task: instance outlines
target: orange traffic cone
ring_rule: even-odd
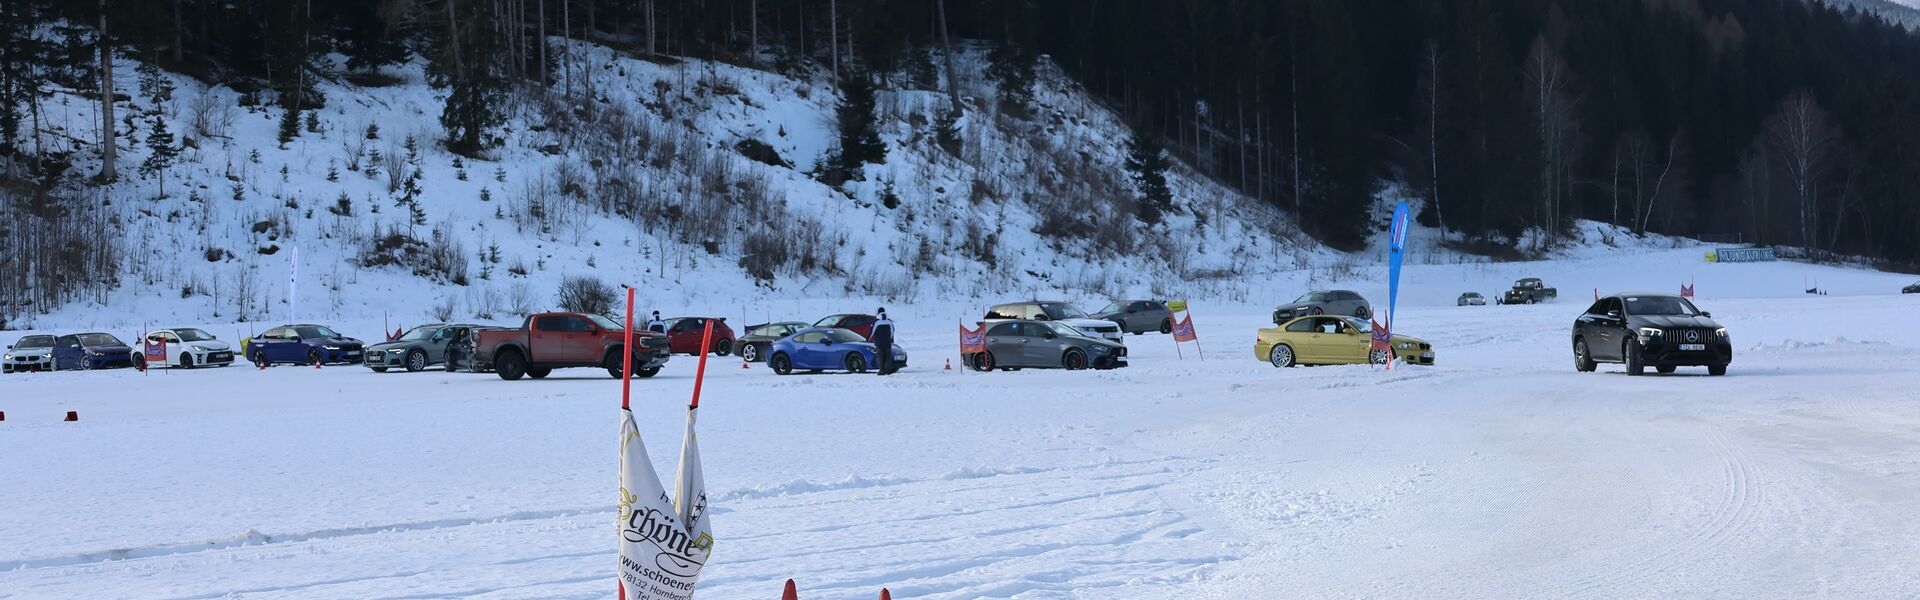
[[[750,369],[750,365],[749,362],[744,359],[743,359],[741,368],[744,370],[746,369]]]
[[[951,358],[947,358],[944,370],[949,371],[953,370],[951,363]]]
[[[313,364],[315,369],[321,369],[323,361],[320,358],[316,357]]]
[[[782,600],[798,600],[798,598],[795,584],[792,579],[788,579],[785,583],[784,590],[782,594]]]
[[[65,422],[77,422],[78,420],[77,411],[67,411],[66,415],[64,419]]]

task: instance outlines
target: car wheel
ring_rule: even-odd
[[[1657,372],[1661,374],[1672,374],[1677,370],[1677,366],[1665,365],[1656,367]]]
[[[1371,315],[1370,309],[1368,307],[1362,306],[1355,311],[1355,317],[1362,319],[1369,319]]]
[[[732,341],[730,340],[722,339],[715,342],[714,348],[713,349],[715,354],[719,356],[728,356],[732,350]]]
[[[408,353],[405,360],[405,368],[407,372],[417,372],[422,371],[428,366],[425,352],[416,348]]]
[[[1709,365],[1708,370],[1710,376],[1724,376],[1727,371],[1727,365],[1723,364],[1717,365]]]
[[[1379,365],[1385,365],[1395,358],[1391,351],[1385,350],[1371,350],[1369,357],[1370,364]]]
[[[1070,350],[1063,356],[1063,366],[1069,370],[1081,370],[1086,368],[1086,357],[1084,353],[1076,349]]]
[[[1274,367],[1281,368],[1285,368],[1295,366],[1295,358],[1293,349],[1289,346],[1285,344],[1276,344],[1270,351],[1269,361]]]
[[[384,373],[388,371],[388,368],[383,366],[374,366],[369,369],[376,373]]]
[[[140,371],[145,371],[147,367],[146,359],[143,354],[134,354],[132,357],[132,361],[135,368]]]
[[[501,354],[494,362],[497,375],[504,380],[515,381],[527,374],[527,366],[524,356],[516,351],[509,351]]]
[[[609,353],[603,362],[603,366],[611,377],[617,379],[621,379],[623,372],[623,368],[624,356],[618,353]]]
[[[979,372],[990,372],[993,368],[994,358],[990,352],[985,352],[974,355],[972,368]]]
[[[310,364],[317,365],[322,364],[322,360],[320,352],[318,349],[310,349],[308,355],[308,363]]]
[[[93,370],[93,361],[89,358],[83,357],[80,361],[80,370],[87,371]]]
[[[1624,359],[1626,369],[1628,376],[1641,376],[1644,372],[1644,365],[1641,357],[1639,353],[1639,345],[1632,340],[1629,340],[1623,343],[1624,348],[1622,355]]]
[[[530,367],[527,371],[528,376],[534,379],[542,379],[551,374],[552,369],[547,367]]]
[[[1162,321],[1159,327],[1159,332],[1162,334],[1169,334],[1172,330],[1172,322],[1170,318]]]
[[[1590,351],[1584,338],[1575,340],[1574,347],[1574,361],[1577,372],[1593,372],[1596,368],[1596,363],[1592,360]]]
[[[1316,306],[1309,309],[1309,314],[1314,315],[1320,315],[1324,314],[1323,308]]]
[[[769,365],[774,372],[779,375],[790,375],[792,371],[790,358],[785,353],[775,353],[769,359]]]
[[[179,365],[183,368],[194,368],[195,364],[193,358],[190,353],[183,352],[179,358]]]
[[[649,367],[649,368],[636,369],[635,375],[640,378],[650,378],[656,375],[661,371],[662,367]]]
[[[862,355],[857,352],[849,352],[844,360],[844,365],[847,371],[851,373],[865,373],[867,369],[866,361]]]
[[[747,362],[757,362],[759,359],[759,350],[757,345],[752,343],[746,343],[740,349],[740,356]]]
[[[1532,297],[1528,297],[1524,300],[1524,304],[1532,305],[1536,303],[1536,299]]]
[[[265,355],[264,351],[257,351],[253,354],[252,361],[258,367],[264,369],[270,365]]]

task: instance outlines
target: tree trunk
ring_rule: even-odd
[[[102,163],[98,178],[101,182],[110,182],[116,178],[117,139],[113,113],[114,97],[112,46],[110,42],[107,13],[107,0],[99,0],[100,13],[98,34],[99,58],[101,66],[101,88],[100,95],[102,127],[101,131]]]
[[[1437,224],[1443,239],[1447,236],[1440,194],[1440,173],[1437,158],[1437,133],[1439,125],[1437,114],[1438,64],[1437,60],[1438,44],[1437,40],[1429,40],[1428,49],[1429,87],[1429,143],[1430,177],[1429,184],[1432,201],[1436,215]]]
[[[945,0],[936,0],[936,8],[938,13],[941,43],[942,43],[946,75],[946,89],[950,103],[950,108],[957,117],[962,109],[953,50],[948,29],[945,7]]]
[[[839,38],[838,33],[837,0],[830,0],[830,37],[828,45],[830,49],[831,69],[834,81],[838,82],[840,70],[838,42]]]
[[[749,51],[751,64],[756,67],[760,66],[760,55],[757,32],[758,28],[757,7],[759,0],[749,0],[750,40],[750,44]]]
[[[547,35],[545,27],[546,14],[544,8],[545,0],[537,0],[536,4],[537,16],[537,38],[538,52],[537,56],[538,62],[537,69],[538,79],[540,86],[546,86],[548,82],[547,66],[548,62],[547,51]]]

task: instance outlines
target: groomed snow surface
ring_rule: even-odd
[[[718,544],[698,591],[707,599],[776,598],[784,579],[797,578],[804,599],[868,599],[887,585],[897,598],[1714,597],[1916,597],[1920,587],[1920,370],[1914,367],[1920,297],[1894,293],[1912,277],[1791,264],[1704,265],[1694,249],[1540,263],[1411,267],[1398,330],[1434,342],[1439,365],[1380,371],[1364,366],[1275,369],[1251,356],[1251,343],[1273,303],[1195,306],[1206,361],[1159,335],[1129,337],[1134,367],[1112,372],[965,373],[940,369],[955,347],[954,318],[977,308],[926,304],[895,307],[913,364],[899,376],[778,375],[728,359],[711,362],[699,426]],[[0,384],[0,598],[607,598],[613,593],[617,383],[598,370],[564,370],[543,381],[504,382],[489,374],[371,373],[362,368],[231,368],[185,372],[71,372],[7,376]],[[1686,273],[1697,275],[1702,305],[1731,329],[1737,356],[1726,378],[1687,368],[1672,376],[1625,377],[1617,366],[1574,373],[1566,331],[1595,288],[1673,288]],[[677,357],[657,379],[635,381],[637,414],[661,472],[671,472],[695,361]],[[1490,292],[1527,273],[1561,287],[1557,304],[1453,308],[1458,291]],[[1814,278],[1833,295],[1799,293]],[[1385,293],[1355,284],[1380,305]]]

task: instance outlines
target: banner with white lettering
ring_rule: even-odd
[[[622,408],[619,516],[619,575],[622,600],[690,600],[698,575],[710,556],[712,545],[711,527],[706,517],[707,500],[694,430],[697,407],[689,409],[675,493],[668,497],[645,449],[631,409]]]

